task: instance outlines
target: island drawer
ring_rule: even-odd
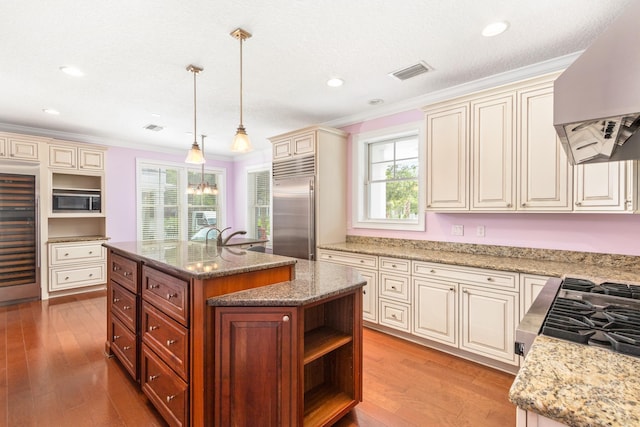
[[[137,284],[137,280],[138,264],[134,261],[123,257],[117,254],[112,252],[110,258],[110,263],[109,268],[111,272],[111,279],[128,289],[134,293],[138,293]]]
[[[135,330],[136,312],[137,314],[136,305],[136,296],[126,289],[115,282],[111,281],[110,286],[111,310],[130,330]]]
[[[146,302],[142,303],[142,338],[144,343],[153,350],[175,371],[184,379],[187,380],[188,368],[188,349],[189,345],[188,330]]]
[[[339,251],[323,250],[318,251],[318,259],[346,265],[364,267],[374,269],[378,269],[378,257],[376,256],[359,254]]]
[[[188,291],[188,282],[146,266],[143,266],[142,283],[142,299],[152,303],[157,308],[164,312],[183,325],[187,327],[189,318],[188,305],[189,298]]]
[[[153,351],[144,344],[142,345],[141,378],[142,390],[153,403],[165,420],[172,426],[184,426],[188,425],[188,385],[181,378],[159,359]]]
[[[137,380],[137,351],[136,338],[135,334],[128,329],[123,323],[119,321],[117,317],[111,316],[110,333],[111,348],[113,352],[132,377]]]

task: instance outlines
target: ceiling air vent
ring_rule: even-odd
[[[417,76],[428,72],[434,69],[422,61],[415,64],[388,74],[393,77],[399,80],[403,81]]]
[[[152,131],[158,132],[164,129],[162,128],[164,127],[152,124],[147,124],[149,125],[144,126],[144,130],[145,129]]]

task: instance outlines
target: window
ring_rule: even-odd
[[[249,234],[256,238],[269,239],[270,241],[271,231],[271,170],[265,170],[249,171],[247,178],[247,192],[248,196],[247,207],[248,205],[247,220],[248,230]]]
[[[198,233],[203,227],[210,226],[221,227],[221,207],[224,179],[223,170],[205,170],[204,180],[211,185],[216,184],[218,188],[219,194],[192,195],[187,193],[187,184],[198,184],[202,179],[201,170],[188,168],[184,165],[147,161],[137,161],[137,184],[138,200],[137,204],[138,230],[138,240],[144,241],[159,240],[173,240],[204,239],[204,232]]]
[[[420,145],[422,130],[416,123],[395,128],[353,136],[353,180],[355,200],[352,225],[356,228],[371,228],[424,231],[424,211],[421,184],[424,173],[423,149]]]

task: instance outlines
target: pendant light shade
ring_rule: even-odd
[[[217,184],[210,185],[205,179],[204,166],[204,162],[201,162],[201,168],[200,183],[193,185],[188,185],[187,190],[187,194],[198,195],[206,194],[217,195],[218,191]],[[202,141],[202,150],[199,149],[197,150],[200,156],[204,159],[204,140],[207,135],[201,135]]]
[[[232,143],[231,150],[235,152],[248,152],[252,150],[252,146],[243,124],[243,73],[242,75],[243,67],[243,57],[242,53],[243,41],[251,37],[251,34],[240,28],[238,28],[231,33],[231,36],[239,40],[240,42],[240,123],[238,127]]]
[[[194,140],[185,160],[186,163],[195,164],[203,164],[206,162],[203,153],[200,148],[196,139],[197,135],[197,119],[196,96],[196,75],[203,71],[203,69],[199,67],[193,65],[189,65],[186,69],[193,73],[194,83],[193,82],[194,93],[193,97],[194,101],[194,130],[193,132]]]

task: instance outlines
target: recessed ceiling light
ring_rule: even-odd
[[[379,105],[384,103],[384,100],[382,99],[372,99],[368,101],[369,106],[370,105]]]
[[[488,25],[482,30],[482,35],[486,37],[490,37],[498,35],[502,33],[508,29],[509,23],[505,21],[501,21],[499,22],[495,22]]]
[[[150,113],[151,116],[155,117],[159,117],[162,116],[158,113]]]
[[[332,78],[327,81],[327,85],[331,87],[339,87],[343,85],[345,81],[339,78]]]
[[[59,67],[59,69],[66,74],[75,77],[80,77],[84,76],[84,72],[78,68],[73,66],[63,66]]]
[[[55,115],[59,115],[60,113],[60,112],[54,109],[44,108],[46,109],[42,109],[42,111],[48,114]]]

